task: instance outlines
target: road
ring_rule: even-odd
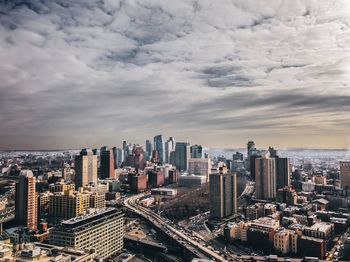
[[[167,221],[166,219],[161,217],[157,214],[150,210],[137,204],[138,199],[140,199],[145,194],[140,194],[127,198],[124,202],[124,206],[148,220],[155,226],[166,232],[170,237],[174,239],[194,253],[201,257],[199,253],[200,252],[206,256],[202,258],[206,258],[215,259],[215,261],[219,261],[223,262],[228,260],[211,250],[207,247],[194,240],[187,234],[176,228],[172,225],[171,221]]]

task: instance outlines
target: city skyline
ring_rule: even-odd
[[[349,149],[350,137],[349,45],[350,2],[346,1],[239,1],[178,1],[170,4],[165,1],[79,1],[69,2],[58,0],[48,2],[18,1],[3,1],[0,5],[0,59],[5,62],[0,67],[0,121],[0,149],[59,149],[91,147],[104,144],[112,145],[123,140],[131,140],[144,146],[144,140],[153,138],[157,134],[169,134],[179,141],[189,141],[209,147],[231,148],[242,147],[252,138],[263,147],[273,145],[277,147],[336,148]]]

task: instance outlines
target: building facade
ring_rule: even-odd
[[[86,185],[90,183],[97,183],[97,175],[98,171],[97,162],[97,155],[93,154],[92,150],[88,149],[84,149],[82,150],[81,150],[80,154],[75,157],[75,185],[76,189],[77,189]]]

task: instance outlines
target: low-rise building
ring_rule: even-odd
[[[205,184],[207,180],[206,177],[202,176],[194,175],[181,175],[179,178],[178,185],[181,187],[200,187],[204,184]]]

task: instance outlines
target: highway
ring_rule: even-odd
[[[178,229],[171,225],[170,221],[165,221],[165,219],[161,217],[157,214],[150,210],[137,204],[138,199],[145,195],[143,194],[132,196],[124,200],[124,206],[143,217],[151,222],[152,224],[165,232],[172,238],[201,258],[209,258],[219,262],[229,261],[223,257],[200,243],[194,240],[184,232]],[[198,251],[205,255],[205,257],[201,256],[201,255]],[[230,260],[234,260],[234,257],[230,257]]]

